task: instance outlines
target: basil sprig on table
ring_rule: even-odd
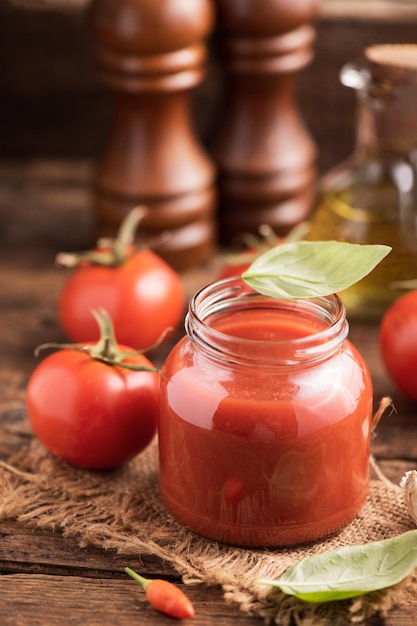
[[[290,568],[277,580],[261,579],[259,583],[277,587],[286,594],[294,596],[302,600],[316,603],[347,599],[389,587],[403,581],[417,566],[417,528],[392,538],[361,545],[341,548],[306,558]]]
[[[254,260],[250,266],[242,275],[243,280],[253,289],[261,294],[281,299],[296,298],[309,298],[329,295],[346,289],[370,273],[391,250],[390,246],[375,244],[357,244],[335,241],[297,241],[283,243],[263,253]]]

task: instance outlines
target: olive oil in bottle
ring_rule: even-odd
[[[358,90],[357,142],[353,155],[323,178],[312,218],[308,238],[312,240],[328,240],[333,239],[355,243],[390,244],[392,251],[371,274],[341,294],[349,315],[363,319],[380,318],[388,307],[403,291],[397,284],[417,277],[417,170],[415,160],[417,148],[417,45],[372,46],[365,51],[366,61],[361,65],[347,65],[341,71],[341,82]]]

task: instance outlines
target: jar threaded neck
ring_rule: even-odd
[[[280,366],[311,363],[327,358],[339,348],[348,334],[348,326],[344,305],[338,296],[334,295],[311,299],[276,300],[253,291],[240,277],[235,277],[213,283],[203,288],[191,299],[185,322],[186,334],[198,349],[215,359],[249,365],[260,364]],[[249,336],[244,332],[239,334],[239,325],[244,327],[245,316],[250,316],[252,328],[256,325],[253,320],[255,315],[259,325],[256,331]],[[294,324],[305,330],[297,335],[293,326],[291,334],[277,333],[279,321],[284,319],[286,325]]]

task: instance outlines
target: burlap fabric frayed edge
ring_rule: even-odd
[[[203,539],[177,523],[167,512],[160,498],[157,483],[158,462],[156,441],[143,453],[120,469],[103,473],[86,471],[70,467],[56,459],[45,450],[38,440],[34,439],[6,462],[0,463],[0,520],[13,519],[33,527],[61,531],[64,536],[76,538],[80,547],[93,546],[127,556],[154,555],[170,563],[188,584],[199,583],[222,586],[226,600],[238,604],[241,610],[260,617],[267,624],[310,626],[334,626],[363,623],[374,614],[386,615],[392,605],[410,602],[413,577],[392,588],[351,600],[317,605],[303,602],[256,582],[261,578],[277,578],[291,565],[307,556],[343,546],[369,542],[395,536],[413,527],[404,503],[402,489],[386,481],[372,480],[367,501],[357,518],[345,528],[326,540],[292,548],[269,550],[236,548]]]

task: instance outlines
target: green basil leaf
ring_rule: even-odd
[[[329,295],[347,288],[360,280],[374,269],[379,262],[391,251],[390,246],[358,244],[335,241],[298,241],[283,243],[265,252],[255,259],[248,269],[242,274],[242,278],[251,288],[260,293],[277,299],[300,298],[308,298]]]
[[[325,602],[350,598],[391,586],[404,580],[417,566],[417,528],[392,538],[367,544],[343,548],[308,557],[290,568],[276,581],[264,579],[257,582],[277,587],[284,593],[309,602]]]

